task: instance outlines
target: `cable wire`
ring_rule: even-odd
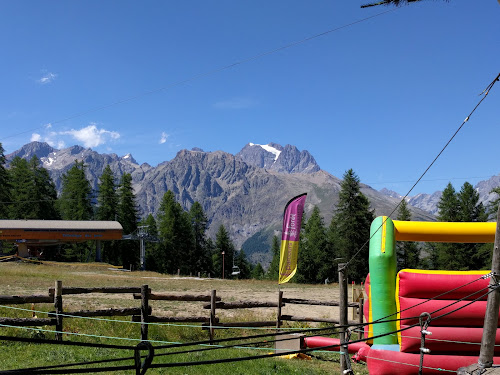
[[[394,214],[401,204],[404,201],[426,174],[435,163],[462,128],[468,122],[470,118],[476,110],[485,99],[497,81],[500,81],[500,72],[496,78],[492,81],[480,95],[484,95],[454,133],[437,155],[424,171],[421,175],[392,211],[383,221],[381,225],[377,229],[370,237],[358,250],[350,259],[347,263],[345,263],[342,269],[346,269],[349,265],[366,246],[370,241],[375,234],[381,229],[388,219],[388,218]]]

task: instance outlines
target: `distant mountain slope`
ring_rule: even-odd
[[[209,220],[209,234],[212,238],[222,223],[227,229],[238,249],[246,242],[253,243],[249,256],[254,260],[268,260],[272,234],[279,234],[284,206],[289,199],[296,195],[307,192],[306,215],[310,213],[315,205],[319,207],[328,225],[336,207],[341,180],[320,169],[308,152],[300,152],[293,146],[282,147],[276,144],[270,144],[271,150],[248,145],[236,156],[222,151],[205,152],[200,149],[179,151],[173,159],[152,167],[147,164],[138,165],[130,154],[120,157],[115,154],[103,154],[78,146],[57,150],[45,144],[23,146],[23,153],[19,150],[6,156],[10,161],[16,154],[29,159],[36,150],[44,150],[41,157],[44,167],[48,169],[59,190],[61,186],[61,175],[71,167],[75,160],[83,160],[87,168],[87,176],[96,190],[99,178],[106,165],[110,165],[118,181],[123,172],[131,173],[141,215],[156,214],[163,196],[168,189],[174,192],[177,200],[187,211],[195,201],[200,202]],[[361,185],[361,190],[369,199],[376,215],[389,215],[398,203],[397,199],[386,196],[366,185]],[[414,219],[433,220],[433,215],[413,207]],[[254,156],[253,162],[247,160],[252,158],[251,153],[262,156]]]
[[[284,147],[275,143],[270,143],[266,145],[260,145],[249,143],[243,147],[243,149],[235,156],[247,163],[262,168],[278,172],[293,173],[311,173],[319,171],[320,169],[313,156],[307,151],[299,151],[295,146],[287,145]]]

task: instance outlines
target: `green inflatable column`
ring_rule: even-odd
[[[395,230],[393,222],[390,218],[384,216],[378,217],[372,222],[370,232],[369,255],[370,291],[370,296],[371,320],[374,321],[390,316],[386,319],[397,319],[396,313],[397,311],[395,296],[396,278],[397,268],[395,242]],[[399,347],[397,335],[395,334],[373,339],[373,348],[399,351]],[[394,331],[398,328],[395,322],[372,324],[373,336],[375,336]]]

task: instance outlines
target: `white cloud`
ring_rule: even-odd
[[[60,132],[57,134],[66,135],[70,135],[75,139],[83,143],[84,147],[96,147],[106,143],[111,140],[119,139],[120,135],[118,132],[110,131],[103,129],[98,129],[95,123],[88,126],[77,130],[73,129],[69,131]]]
[[[162,131],[161,137],[159,141],[159,144],[163,144],[166,143],[167,139],[170,136],[167,133],[163,132]]]
[[[47,84],[52,82],[57,76],[58,75],[50,72],[48,72],[38,80],[37,81],[38,83],[43,84]]]
[[[233,98],[227,100],[221,101],[214,104],[214,107],[220,109],[243,109],[253,107],[258,103],[252,99],[246,98]]]
[[[41,135],[37,133],[33,133],[31,137],[30,142],[32,142],[37,141],[37,142],[41,140]]]

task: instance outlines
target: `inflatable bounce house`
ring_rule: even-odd
[[[366,344],[362,342],[349,345],[349,353],[356,353],[354,359],[366,361],[371,375],[418,374],[420,365],[422,329],[426,331],[422,370],[424,374],[456,373],[459,368],[477,363],[479,357],[487,299],[490,271],[437,271],[406,269],[397,272],[396,241],[468,243],[494,243],[496,223],[430,222],[396,221],[386,217],[378,217],[372,222],[369,253],[369,273],[365,285],[365,290],[368,300],[364,307],[365,321],[374,323],[365,327]],[[321,337],[306,338],[306,345],[311,348],[338,344],[340,340]],[[496,335],[494,364],[500,364],[500,333]],[[426,324],[430,316],[430,325]]]
[[[461,243],[493,243],[495,238],[496,223],[430,222],[394,221],[386,217],[377,217],[372,224],[369,257],[369,277],[366,284],[368,302],[365,306],[365,317],[368,322],[384,321],[386,322],[368,325],[365,330],[365,338],[372,338],[370,350],[364,349],[370,374],[418,374],[420,361],[422,330],[419,320],[426,320],[430,316],[430,325],[424,329],[432,334],[425,336],[425,346],[423,360],[423,373],[428,374],[456,371],[461,367],[477,363],[481,343],[489,280],[489,271],[436,271],[405,269],[397,273],[396,258],[396,241],[448,242]],[[500,344],[500,334],[496,335],[496,345]],[[500,363],[500,357],[494,357],[494,363]],[[500,355],[500,347],[494,351],[496,355]],[[430,315],[420,319],[422,312]],[[391,332],[397,334],[383,335]]]

